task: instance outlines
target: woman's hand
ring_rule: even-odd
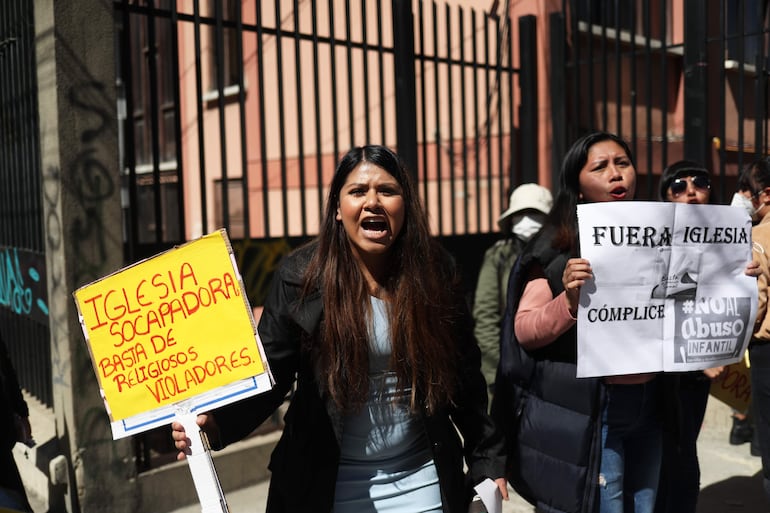
[[[563,275],[562,280],[566,295],[569,310],[572,316],[576,317],[579,299],[580,287],[585,284],[585,280],[592,278],[592,272],[590,264],[588,260],[581,258],[572,258],[567,261]]]
[[[703,373],[712,380],[716,378],[723,372],[724,368],[724,366],[718,366],[720,367],[708,368],[703,370]]]
[[[501,493],[503,499],[507,501],[509,498],[507,484],[507,480],[504,478],[499,478],[495,480],[496,484]]]
[[[745,275],[752,277],[758,277],[761,273],[760,265],[758,261],[754,260],[748,263],[744,271]]]
[[[171,426],[172,428],[172,437],[175,442],[175,447],[180,451],[177,456],[177,460],[184,460],[186,456],[191,454],[191,441],[186,432],[184,427],[180,422],[174,421]],[[210,441],[214,441],[216,445],[221,445],[219,442],[219,429],[212,413],[205,413],[197,415],[196,423],[206,434]]]

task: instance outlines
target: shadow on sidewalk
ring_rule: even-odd
[[[770,504],[764,495],[761,471],[753,476],[735,476],[712,484],[701,489],[698,500],[697,513],[729,513],[733,512],[750,513],[761,513],[770,512]]]

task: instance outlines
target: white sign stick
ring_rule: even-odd
[[[176,420],[182,424],[191,442],[190,451],[186,457],[192,476],[201,507],[202,513],[230,513],[217,476],[206,435],[196,423],[197,414],[177,412]]]

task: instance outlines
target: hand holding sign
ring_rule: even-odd
[[[186,427],[190,442],[188,461],[204,513],[227,512],[227,507],[219,485],[205,438],[195,422],[196,412],[216,408],[271,389],[273,383],[256,330],[252,312],[225,231],[221,230],[126,268],[81,288],[74,293],[83,330],[111,423],[114,438],[119,438],[171,423],[173,418]]]

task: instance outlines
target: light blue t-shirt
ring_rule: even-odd
[[[335,494],[334,513],[372,513],[409,511],[418,512],[442,512],[442,505],[438,478],[421,418],[409,410],[409,389],[397,397],[395,373],[389,370],[391,344],[386,302],[372,297],[372,318],[369,328],[369,396],[361,411],[345,417],[341,447],[341,455]]]

